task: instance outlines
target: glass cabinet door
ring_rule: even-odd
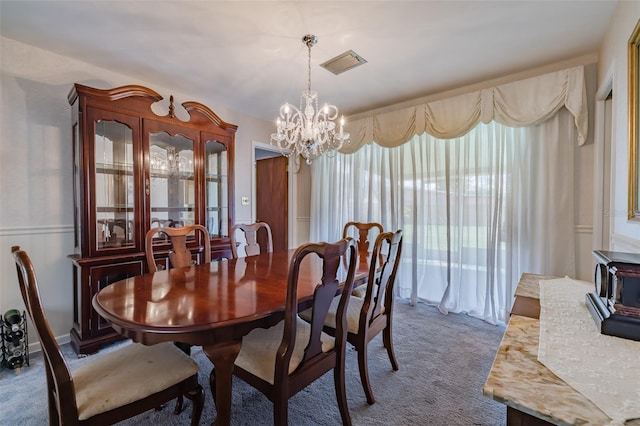
[[[96,249],[102,249],[120,247],[129,247],[134,245],[134,211],[135,201],[133,161],[133,132],[131,127],[117,121],[99,119],[94,122],[95,128],[94,153],[95,167],[95,187]]]
[[[171,135],[165,132],[153,132],[149,134],[150,148],[150,187],[151,227],[180,227],[194,224],[195,198],[194,165],[194,141],[182,135]]]
[[[227,151],[225,145],[215,140],[208,140],[205,144],[205,179],[206,209],[206,226],[209,232],[212,237],[227,237],[229,234],[229,226],[228,187],[227,183],[228,173],[228,168]]]

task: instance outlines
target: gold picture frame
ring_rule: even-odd
[[[639,130],[640,112],[638,104],[640,98],[639,94],[640,86],[639,80],[640,66],[640,21],[639,19],[629,39],[628,48],[628,63],[629,77],[628,86],[629,138],[629,171],[628,194],[628,220],[640,220],[640,147]]]

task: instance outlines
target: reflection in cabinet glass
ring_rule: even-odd
[[[195,189],[194,178],[194,162],[193,141],[181,135],[172,136],[165,132],[150,133],[150,180],[151,226],[170,227],[178,227],[194,224]]]
[[[230,225],[228,221],[227,188],[227,152],[224,145],[214,140],[208,140],[205,145],[205,165],[206,193],[207,219],[207,227],[210,234],[219,237],[228,237]]]
[[[130,246],[134,244],[132,236],[135,195],[133,191],[133,142],[132,129],[122,123],[106,120],[98,120],[95,125],[95,186],[96,208],[96,235],[97,249],[108,247]]]

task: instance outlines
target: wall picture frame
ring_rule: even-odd
[[[629,73],[628,90],[629,136],[628,148],[629,160],[628,205],[628,219],[633,220],[640,221],[640,136],[639,132],[640,112],[639,104],[640,76],[640,21],[639,19],[628,41],[628,69]]]

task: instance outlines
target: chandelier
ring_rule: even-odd
[[[319,110],[317,92],[311,90],[311,47],[317,43],[317,36],[308,34],[303,37],[302,42],[308,47],[308,89],[302,93],[299,109],[287,102],[280,107],[277,123],[277,132],[271,135],[271,143],[278,146],[283,155],[296,157],[300,155],[305,158],[307,164],[311,164],[313,160],[326,153],[334,153],[342,147],[344,143],[349,141],[349,133],[343,132],[344,117],[341,118],[338,133],[334,121],[338,115],[337,106],[326,104]]]

